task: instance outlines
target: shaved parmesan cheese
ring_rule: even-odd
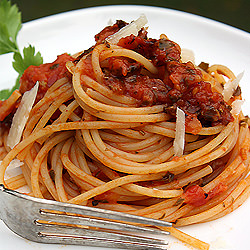
[[[29,117],[30,112],[33,105],[35,101],[37,95],[39,83],[38,85],[38,81],[35,86],[29,91],[25,92],[23,96],[20,104],[13,118],[10,130],[7,139],[7,145],[11,148],[12,148],[20,142],[23,131]]]
[[[112,26],[114,24],[112,20],[113,19],[109,19],[109,20],[107,24],[108,26]]]
[[[121,38],[129,36],[132,34],[136,36],[138,35],[138,33],[143,26],[148,22],[146,16],[143,14],[136,20],[127,25],[114,34],[106,38],[106,41],[111,44],[117,44]]]
[[[22,173],[21,168],[20,168],[24,163],[17,159],[13,159],[10,163],[7,169],[5,174],[5,178],[7,179],[20,174]],[[1,161],[0,163],[1,165]]]
[[[20,168],[20,165],[21,167],[24,163],[17,159],[13,159],[8,166],[8,169],[6,171],[12,170],[15,169]],[[0,166],[2,162],[3,161],[0,161]]]
[[[191,61],[194,65],[195,63],[195,56],[193,51],[188,49],[183,48],[181,51],[181,61],[184,63],[189,62],[187,61]]]
[[[177,156],[179,157],[183,155],[185,139],[185,113],[181,109],[177,107],[176,114],[176,127],[174,143],[173,142],[175,156]]]
[[[223,92],[222,93],[223,96],[225,101],[228,102],[233,95],[233,94],[237,88],[239,84],[239,83],[242,78],[244,74],[244,72],[240,73],[233,81],[229,80],[229,81],[225,83]]]
[[[231,114],[235,116],[239,115],[239,113],[240,113],[242,109],[241,108],[244,102],[244,100],[236,100],[232,103],[231,107],[232,106]]]

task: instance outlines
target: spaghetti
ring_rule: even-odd
[[[239,109],[230,112],[231,108],[241,97],[238,87],[226,102],[223,98],[223,88],[227,80],[232,81],[237,77],[226,67],[221,65],[208,66],[204,63],[196,67],[191,61],[183,62],[179,45],[170,40],[163,34],[160,39],[148,39],[146,29],[142,28],[137,35],[130,35],[120,39],[118,44],[107,43],[106,38],[128,25],[122,21],[118,21],[112,26],[108,26],[96,36],[96,44],[88,50],[72,57],[66,54],[59,56],[55,62],[27,69],[21,79],[20,91],[13,94],[0,108],[9,111],[1,114],[0,155],[2,159],[0,174],[0,182],[13,189],[26,185],[31,189],[30,194],[37,197],[109,209],[168,221],[180,226],[213,220],[225,215],[241,205],[250,194],[249,159],[249,122]],[[15,107],[19,105],[19,96],[32,88],[38,80],[39,86],[35,104],[32,108],[20,142],[11,150],[7,144],[8,131]],[[176,154],[174,144],[178,143],[175,138],[176,130],[176,109],[182,110],[185,114],[183,139],[185,144],[180,153]],[[16,158],[23,162],[21,174],[6,180],[5,172],[9,164]],[[207,248],[207,244],[193,240],[192,244],[203,249]],[[187,239],[183,233],[179,238]],[[175,228],[170,232],[176,234]]]

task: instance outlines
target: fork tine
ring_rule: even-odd
[[[171,223],[114,211],[59,202],[31,197],[5,188],[4,185],[0,184],[0,203],[2,204],[0,208],[0,217],[11,230],[22,237],[36,242],[83,245],[106,247],[111,247],[133,249],[166,249],[167,244],[164,239],[154,239],[153,234],[157,234],[157,236],[166,236],[167,232],[163,232],[159,230],[147,227],[144,225],[153,226],[171,226]],[[130,230],[134,235],[129,234]],[[132,224],[127,223],[125,222],[131,222]]]
[[[73,204],[57,202],[49,200],[49,201],[45,200],[46,202],[42,199],[35,198],[37,201],[41,203],[41,205],[46,204],[45,207],[44,208],[49,210],[53,210],[61,212],[71,213],[76,214],[92,217],[97,217],[105,219],[122,221],[127,222],[137,223],[147,225],[153,226],[170,227],[172,226],[172,224],[168,222],[140,216],[119,212],[108,210],[92,207],[82,206]],[[35,199],[32,197],[30,197],[30,199]]]
[[[171,223],[164,221],[154,219],[120,212],[108,210],[92,207],[83,206],[74,204],[59,202],[51,200],[47,200],[29,196],[20,193],[15,191],[4,188],[4,192],[13,195],[11,196],[19,197],[25,200],[23,205],[27,204],[28,200],[32,202],[32,210],[36,208],[39,209],[39,213],[43,210],[48,210],[68,213],[72,213],[78,215],[82,215],[92,217],[97,217],[111,220],[115,220],[127,222],[137,223],[145,225],[165,227],[171,227],[172,225]]]
[[[58,238],[56,235],[56,237],[50,236],[51,237],[46,237],[46,241],[43,243],[48,243],[48,240],[50,243],[59,244],[67,244],[78,245],[91,246],[104,248],[118,248],[136,250],[162,250],[167,249],[167,245],[151,245],[153,244],[131,242],[127,241],[127,242],[123,241],[119,242],[120,241],[112,241],[108,239],[87,238],[75,238],[69,242],[69,238],[67,236]]]
[[[145,227],[128,224],[114,221],[102,220],[94,218],[86,217],[81,217],[73,215],[58,214],[56,213],[45,211],[47,212],[41,211],[41,215],[40,215],[39,219],[48,221],[53,222],[62,223],[66,223],[80,225],[84,226],[99,227],[107,229],[120,230],[124,231],[143,232],[160,235],[168,235],[169,233],[170,232],[149,228],[151,227]]]
[[[144,249],[148,248],[161,249],[166,249],[167,243],[162,239],[155,239],[147,237],[147,238],[142,236],[136,235],[129,235],[111,232],[91,230],[90,229],[71,227],[60,225],[39,224],[39,237],[41,237],[46,243],[48,239],[54,239],[58,244],[58,240],[66,239],[67,241],[69,236],[72,238],[77,239],[79,244],[80,241],[83,240],[83,244],[86,244],[86,240],[100,244],[99,246],[105,246],[110,245],[113,247],[122,246],[123,248],[128,247],[134,249],[143,247]]]

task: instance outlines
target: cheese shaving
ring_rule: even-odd
[[[23,131],[29,117],[30,112],[33,105],[35,101],[37,95],[39,83],[38,85],[38,81],[35,86],[29,91],[25,92],[23,96],[19,106],[13,118],[10,130],[7,139],[7,144],[11,149],[20,142]]]
[[[176,127],[174,143],[173,144],[175,156],[177,156],[179,157],[183,155],[185,140],[185,113],[181,109],[177,107],[176,114]]]
[[[184,63],[189,62],[187,61],[191,61],[194,65],[195,63],[195,56],[193,51],[188,49],[183,48],[181,51],[181,61]]]
[[[7,170],[6,169],[5,178],[7,179],[17,175],[22,174],[22,171],[20,167],[24,164],[24,163],[17,159],[13,159],[10,163]],[[1,162],[0,160],[0,164],[1,166]]]
[[[114,24],[112,20],[113,19],[109,19],[109,20],[107,24],[108,26],[112,26]]]
[[[136,36],[138,35],[138,33],[144,25],[148,22],[146,16],[143,14],[136,20],[127,25],[114,34],[106,38],[106,41],[111,44],[117,44],[121,38],[123,38],[131,35],[132,34]]]
[[[244,102],[244,100],[236,100],[232,103],[231,107],[232,106],[231,114],[234,116],[238,116],[240,113],[242,109],[242,106]]]
[[[230,80],[225,83],[223,92],[222,93],[223,96],[225,101],[228,102],[233,95],[238,86],[240,81],[242,78],[244,74],[244,72],[242,72],[232,81]]]

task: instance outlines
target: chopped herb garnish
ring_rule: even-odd
[[[18,9],[17,5],[11,5],[11,2],[6,0],[1,0],[0,3],[0,55],[8,53],[13,53],[13,67],[19,74],[15,85],[10,89],[5,89],[0,91],[0,100],[6,100],[11,95],[14,90],[19,88],[19,80],[23,73],[25,69],[32,65],[38,66],[43,63],[43,59],[40,53],[41,52],[35,53],[35,48],[30,45],[23,49],[23,56],[21,53],[17,43],[17,36],[22,26],[21,19],[21,14]]]

